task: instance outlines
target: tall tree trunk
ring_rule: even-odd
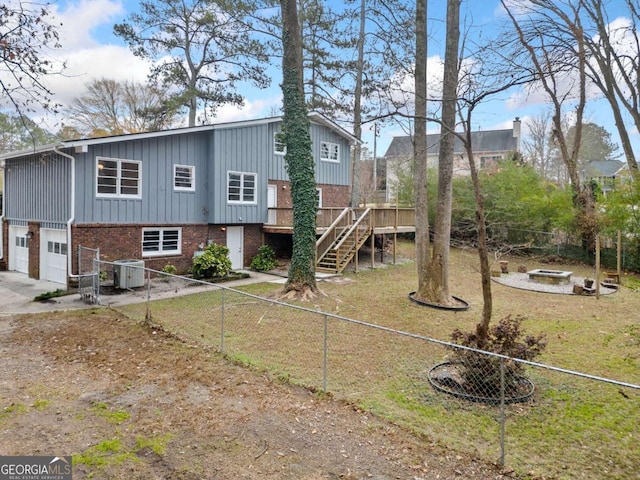
[[[472,142],[471,137],[471,110],[469,110],[465,124],[465,142],[466,153],[469,160],[469,164],[476,206],[476,226],[478,246],[477,245],[480,264],[481,281],[483,297],[483,306],[481,320],[476,327],[477,347],[482,349],[486,343],[488,336],[489,325],[492,317],[492,301],[491,276],[487,240],[486,220],[484,210],[484,197],[481,191],[478,172],[474,159]]]
[[[450,294],[448,281],[449,271],[450,241],[452,200],[453,166],[458,78],[459,67],[458,63],[460,30],[459,25],[460,0],[447,0],[446,38],[441,123],[438,175],[438,191],[431,258],[428,267],[426,283],[417,293],[417,297],[441,305],[454,305],[455,301]]]
[[[286,168],[291,184],[291,192],[293,204],[294,226],[292,256],[287,281],[284,288],[285,292],[294,291],[304,294],[317,291],[315,274],[316,211],[318,202],[308,117],[304,99],[303,82],[302,43],[297,11],[296,0],[281,0],[281,5],[283,20],[283,80],[282,84],[284,112],[283,131],[287,149],[285,157]]]
[[[588,63],[592,78],[610,104],[630,173],[636,181],[640,178],[637,161],[631,143],[627,126],[622,117],[620,103],[624,105],[634,120],[635,127],[640,129],[640,114],[638,110],[637,100],[640,95],[640,84],[633,80],[633,76],[638,74],[640,70],[638,64],[640,43],[636,40],[632,46],[636,46],[635,61],[629,62],[631,55],[625,55],[622,60],[616,50],[611,44],[609,27],[610,23],[601,0],[581,0],[586,11],[598,30],[598,37],[591,34],[585,35],[585,43],[591,54],[597,63],[597,71],[592,63]],[[638,13],[632,4],[628,0],[627,4],[632,14],[632,20],[636,21],[632,12]],[[630,102],[625,99],[625,89],[635,101]],[[616,79],[616,70],[622,78]],[[630,64],[636,68],[630,69]],[[632,33],[636,33],[634,26]]]
[[[415,220],[416,234],[415,238],[416,252],[416,262],[418,277],[418,288],[415,295],[418,299],[425,288],[428,272],[430,243],[429,234],[428,204],[427,197],[427,143],[426,124],[427,102],[426,98],[427,92],[427,5],[426,0],[416,0],[416,49],[415,72],[415,108],[414,131],[414,170]]]
[[[358,54],[354,96],[354,136],[361,141],[362,133],[362,91],[364,64],[364,51],[365,29],[366,17],[365,0],[361,0],[360,13],[360,27],[357,48]],[[351,206],[356,209],[360,202],[361,180],[361,146],[359,142],[354,146],[352,153],[352,185]]]

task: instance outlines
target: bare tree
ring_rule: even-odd
[[[640,5],[637,0],[625,0],[630,22],[614,28],[602,0],[578,0],[582,6],[595,31],[586,31],[584,41],[593,62],[587,62],[589,77],[600,90],[610,106],[620,138],[630,172],[635,179],[640,179],[640,173],[631,142],[627,125],[623,117],[623,111],[627,112],[633,120],[636,129],[640,130],[640,39],[637,25],[640,20]]]
[[[485,196],[481,189],[479,174],[475,159],[472,131],[472,117],[476,108],[491,97],[514,87],[530,83],[534,78],[531,72],[525,71],[515,72],[510,68],[506,56],[495,48],[495,44],[488,44],[468,56],[479,60],[473,63],[467,62],[466,67],[461,66],[458,93],[458,112],[463,130],[463,134],[457,134],[464,146],[469,165],[475,203],[477,243],[483,296],[483,306],[481,319],[475,329],[475,347],[484,348],[488,339],[489,327],[492,318],[493,308],[487,227],[485,211]],[[462,49],[463,55],[467,47],[466,42]],[[464,58],[460,64],[465,65]]]
[[[64,67],[52,59],[50,51],[60,47],[57,29],[59,25],[50,22],[49,3],[18,1],[11,1],[0,5],[0,109],[13,109],[21,119],[27,114],[41,108],[54,112],[59,105],[53,101],[53,94],[43,81],[44,77],[61,73]]]
[[[555,145],[552,139],[551,114],[546,111],[536,116],[531,117],[528,122],[529,134],[527,138],[523,140],[522,146],[525,157],[534,169],[537,172],[544,178],[558,181],[563,179],[558,178],[556,173],[553,169],[553,162],[556,157],[556,152]]]
[[[91,136],[101,136],[162,130],[171,126],[175,123],[177,112],[172,104],[166,102],[167,94],[164,90],[130,81],[120,82],[112,79],[102,78],[90,81],[85,86],[86,92],[74,99],[68,110],[68,117],[72,119],[69,126],[73,127],[80,133]]]
[[[517,10],[505,0],[501,0],[516,34],[517,40],[514,49],[514,69],[528,64],[537,77],[536,85],[545,93],[552,106],[553,140],[565,165],[574,193],[574,203],[578,211],[576,226],[582,236],[584,247],[590,250],[594,247],[596,228],[593,195],[588,185],[582,188],[578,163],[586,98],[587,64],[587,53],[580,9],[570,0],[531,0],[529,6],[520,5]],[[569,105],[572,110],[574,130],[572,138],[567,137],[567,129],[562,120]],[[523,55],[517,55],[518,49],[523,49]]]

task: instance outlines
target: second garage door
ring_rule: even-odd
[[[67,284],[67,243],[65,230],[45,229],[40,229],[41,240],[40,249],[40,277],[41,279],[63,284]]]

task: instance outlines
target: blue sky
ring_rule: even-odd
[[[138,2],[130,0],[54,0],[53,5],[56,17],[63,23],[60,33],[62,49],[54,54],[68,63],[67,76],[51,79],[48,84],[53,91],[58,102],[66,105],[82,92],[82,85],[94,78],[106,77],[121,80],[145,81],[149,65],[133,55],[120,39],[113,34],[113,25],[124,20],[133,9],[137,8]],[[485,130],[510,127],[514,118],[519,116],[523,121],[523,136],[527,134],[527,119],[548,107],[542,98],[532,95],[509,93],[496,98],[479,110],[475,116],[474,128]],[[232,121],[269,116],[282,105],[278,78],[274,78],[271,87],[265,90],[252,88],[242,89],[246,99],[244,108],[222,107],[218,113],[218,121]],[[437,72],[443,48],[445,8],[446,0],[428,0],[428,10],[430,34],[429,52],[431,73]],[[463,15],[479,29],[493,29],[502,19],[499,0],[464,0],[462,10]],[[600,101],[591,101],[587,106],[585,119],[603,125],[612,135],[614,141],[618,142],[615,127],[607,106]],[[383,129],[377,143],[379,156],[383,153],[394,135],[405,135],[404,129],[392,126]],[[632,138],[636,152],[640,155],[640,135],[634,131]],[[373,150],[373,136],[365,131],[365,146]],[[47,126],[55,130],[60,118],[55,119],[47,118]],[[279,75],[279,65],[274,65],[274,75]],[[435,124],[431,129],[437,131]]]

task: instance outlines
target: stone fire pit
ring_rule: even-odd
[[[527,271],[527,274],[530,280],[537,283],[543,283],[557,285],[566,285],[570,283],[573,272],[569,271],[538,269]]]

